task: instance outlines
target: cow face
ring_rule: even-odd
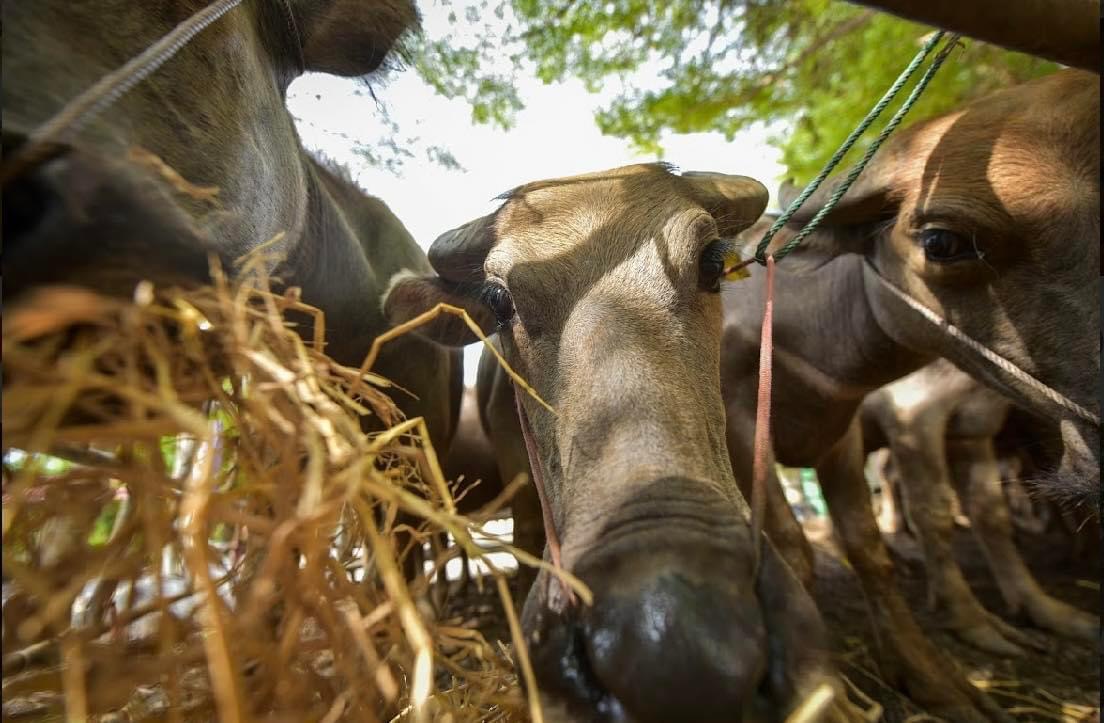
[[[875,276],[875,272],[977,340],[1087,409],[1098,415],[1099,338],[1098,279],[1100,260],[1099,191],[1099,76],[1079,71],[1064,71],[981,100],[961,110],[917,126],[893,138],[808,243],[810,250],[865,254],[869,263],[865,288],[880,326],[899,343],[918,351],[946,356],[974,375],[1000,388],[1023,406],[1062,421],[1062,489],[1071,494],[1099,494],[1099,426],[1076,417],[1031,386],[987,362],[910,309]],[[826,188],[809,199],[790,224],[799,229],[823,204],[832,189]]]
[[[718,286],[728,239],[757,219],[768,199],[762,185],[748,178],[715,174],[675,175],[661,165],[642,165],[523,186],[509,193],[499,211],[441,236],[429,254],[440,278],[397,278],[383,303],[392,322],[403,321],[441,301],[462,305],[488,333],[497,330],[506,358],[554,409],[554,414],[522,395],[551,512],[562,546],[562,563],[594,591],[594,607],[566,605],[561,589],[542,574],[531,591],[522,615],[543,695],[573,715],[669,721],[692,709],[704,720],[727,720],[767,696],[785,703],[820,671],[819,622],[810,600],[770,547],[757,576],[745,504],[735,483],[726,453],[719,373],[720,302]],[[424,332],[455,344],[470,341],[465,327],[449,316]],[[815,642],[805,647],[790,645],[802,635]]]
[[[248,0],[199,33],[188,45],[51,153],[4,182],[5,298],[15,297],[32,284],[48,281],[76,282],[117,291],[143,277],[158,281],[205,275],[208,250],[232,260],[275,237],[271,250],[298,261],[295,253],[309,223],[317,223],[304,156],[283,96],[291,80],[306,69],[355,76],[375,72],[407,29],[417,24],[416,12],[410,0]],[[5,6],[3,127],[5,167],[30,135],[74,97],[135,56],[206,4],[173,0],[120,5],[46,0]]]

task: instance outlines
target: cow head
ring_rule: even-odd
[[[663,165],[637,165],[581,176],[528,184],[509,193],[498,211],[440,236],[428,254],[440,277],[395,279],[383,305],[392,322],[404,321],[442,301],[463,306],[487,332],[497,331],[507,360],[555,410],[554,414],[522,395],[552,515],[562,546],[562,565],[583,579],[595,594],[593,607],[566,605],[561,589],[542,573],[525,604],[523,624],[544,698],[578,716],[647,721],[672,720],[691,710],[702,720],[728,720],[769,697],[778,711],[821,671],[820,624],[810,599],[769,545],[757,577],[746,510],[728,461],[719,375],[721,308],[719,291],[726,241],[758,218],[768,198],[761,184],[748,178],[715,174],[674,174]],[[424,332],[454,345],[473,340],[467,328],[450,316]]]
[[[171,59],[102,112],[65,143],[4,184],[4,298],[14,297],[33,284],[52,281],[78,282],[114,291],[129,291],[137,279],[171,280],[205,278],[208,250],[233,260],[284,232],[270,248],[295,260],[304,229],[313,215],[304,156],[283,96],[290,82],[305,69],[357,77],[377,70],[404,33],[418,22],[411,0],[247,0],[197,35]],[[76,96],[139,53],[207,3],[170,1],[112,4],[45,0],[5,5],[3,129],[5,165],[30,134]]]
[[[1086,409],[1098,414],[1099,341],[1098,278],[1100,262],[1099,185],[1099,75],[1069,70],[987,97],[958,111],[918,125],[892,138],[807,244],[810,251],[865,254],[878,274],[977,340]],[[865,289],[879,323],[892,338],[914,350],[946,356],[964,369],[1009,394],[1016,402],[1059,421],[1063,443],[1056,490],[1067,494],[1096,496],[1099,489],[1099,427],[1073,416],[1041,392],[979,357],[906,306],[868,269]],[[810,198],[790,223],[800,229],[824,203],[833,189],[827,186]]]

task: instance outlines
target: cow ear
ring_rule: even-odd
[[[413,3],[390,0],[371,2],[364,0],[290,0],[289,7],[293,8],[293,19],[307,70],[349,77],[363,76],[376,70],[383,62],[387,54],[408,31],[417,29],[420,21]]]
[[[383,313],[392,327],[409,321],[443,303],[464,309],[486,335],[495,334],[495,318],[479,295],[481,284],[451,282],[436,276],[418,276],[408,272],[401,272],[393,277],[382,299]],[[413,333],[445,346],[456,347],[473,343],[479,339],[460,316],[442,311],[432,320],[413,329]]]
[[[495,215],[491,214],[474,220],[440,235],[431,246],[428,252],[429,261],[434,268],[443,278],[460,283],[481,283],[484,278],[484,260],[495,242]]]
[[[765,187],[759,182],[749,177],[708,172],[691,172],[682,173],[682,178],[686,179],[693,197],[713,216],[721,236],[728,238],[733,237],[756,222],[766,207],[769,195]]]
[[[784,211],[795,201],[802,189],[796,185],[792,179],[786,179],[780,184],[778,192],[778,201],[780,209]]]

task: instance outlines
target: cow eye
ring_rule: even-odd
[[[718,240],[711,243],[705,247],[699,259],[699,285],[701,289],[708,291],[719,291],[719,283],[725,269],[725,247],[723,242]]]
[[[511,295],[505,287],[500,284],[489,284],[484,289],[482,295],[483,301],[494,314],[499,325],[505,325],[514,317],[515,310]]]
[[[956,232],[941,228],[933,227],[924,229],[920,232],[919,239],[925,254],[926,260],[936,263],[949,263],[966,260],[978,259],[981,255],[973,241]]]

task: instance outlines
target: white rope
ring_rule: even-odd
[[[881,275],[870,260],[866,259],[866,264],[878,280],[899,299],[945,333],[1014,378],[1041,394],[1060,407],[1097,426],[1100,426],[1100,417],[1067,397],[969,336],[960,329],[938,315]]]

